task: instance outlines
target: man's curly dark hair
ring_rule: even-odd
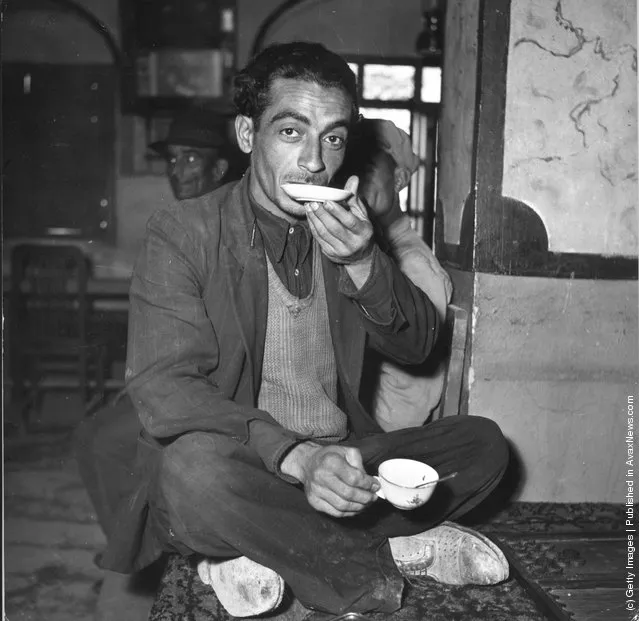
[[[255,56],[234,78],[234,102],[238,113],[252,119],[256,128],[264,111],[269,104],[270,86],[275,79],[280,78],[304,80],[328,88],[338,88],[345,92],[352,101],[351,118],[352,122],[356,121],[359,115],[356,79],[355,75],[343,58],[317,43],[301,42],[292,42],[283,44],[273,44]]]

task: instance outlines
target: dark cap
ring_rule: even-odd
[[[149,145],[150,148],[163,155],[168,145],[176,145],[198,147],[218,147],[225,146],[228,142],[225,136],[224,129],[218,115],[213,112],[199,109],[195,110],[192,109],[181,113],[174,118],[170,125],[167,137],[163,140],[155,142]]]

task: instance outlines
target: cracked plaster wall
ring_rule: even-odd
[[[637,26],[636,3],[628,0],[512,0],[506,109],[503,194],[524,201],[540,215],[548,231],[551,251],[637,256]]]
[[[622,456],[628,395],[637,395],[639,372],[639,292],[636,281],[586,280],[521,277],[474,273],[473,328],[468,413],[495,419],[513,446],[513,466],[520,476],[515,498],[526,501],[573,502],[622,502],[625,493]],[[637,255],[637,132],[636,3],[626,0],[512,0],[506,107],[503,194],[527,203],[545,222],[552,251],[615,255]]]

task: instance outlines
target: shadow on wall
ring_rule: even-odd
[[[475,198],[472,194],[467,197],[463,210],[460,237],[460,243],[457,253],[457,262],[469,270],[473,266],[473,256],[492,256],[494,273],[503,274],[533,272],[544,269],[548,260],[549,243],[546,228],[540,216],[527,204],[516,199],[495,195],[491,209],[501,213],[501,224],[497,231],[485,231],[478,225],[475,231]]]
[[[518,498],[526,479],[525,465],[517,448],[510,440],[507,440],[510,451],[509,465],[501,481],[495,489],[484,502],[463,517],[463,522],[467,524],[480,524],[485,523],[506,507],[514,499]]]

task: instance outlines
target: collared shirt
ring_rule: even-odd
[[[257,226],[262,236],[267,255],[276,273],[291,294],[299,298],[303,298],[309,295],[312,287],[312,273],[313,255],[311,251],[312,245],[312,236],[307,221],[302,221],[292,224],[261,207],[251,200],[252,209],[255,216]]]
[[[256,219],[256,224],[262,236],[266,252],[278,276],[291,294],[299,298],[303,298],[310,294],[312,284],[312,275],[313,255],[311,251],[313,240],[308,223],[304,221],[291,224],[260,206],[250,196],[250,204]],[[388,325],[394,320],[393,307],[390,298],[383,293],[388,283],[386,279],[379,277],[382,271],[379,248],[375,245],[373,249],[373,262],[368,280],[358,291],[343,270],[340,279],[340,290],[354,300],[370,320],[381,325]]]

